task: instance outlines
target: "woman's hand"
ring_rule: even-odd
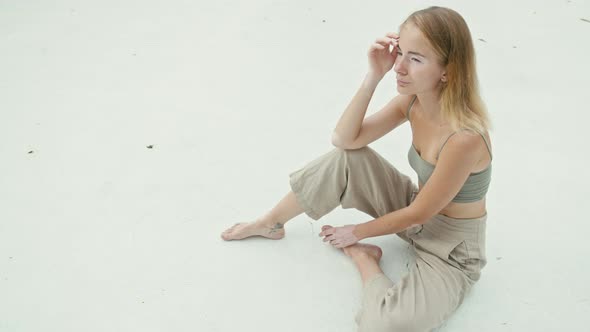
[[[359,240],[353,233],[357,225],[348,225],[340,227],[333,227],[329,225],[322,226],[322,231],[318,236],[324,236],[323,242],[329,241],[333,246],[337,248],[341,248],[356,244]]]
[[[397,57],[399,36],[393,32],[389,32],[384,37],[376,39],[375,43],[372,44],[368,52],[369,66],[369,72],[379,77],[383,77],[393,66]],[[394,47],[390,52],[390,46]]]

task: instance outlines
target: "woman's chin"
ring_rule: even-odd
[[[413,93],[407,89],[403,87],[397,86],[397,92],[401,95],[413,95]]]

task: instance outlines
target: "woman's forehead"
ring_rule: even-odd
[[[400,48],[404,51],[411,51],[418,52],[424,54],[432,54],[427,40],[420,30],[412,24],[406,24],[401,30],[399,34],[399,44]]]

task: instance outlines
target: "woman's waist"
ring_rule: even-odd
[[[476,202],[466,203],[459,203],[451,202],[444,208],[438,213],[451,218],[460,219],[467,219],[480,218],[486,215],[487,213],[485,201],[485,197],[481,200]]]
[[[486,199],[485,197],[480,200],[475,202],[463,203],[451,202],[441,210],[437,213],[451,218],[464,219],[479,218],[484,216],[487,214],[486,207]],[[422,183],[419,188],[415,193],[416,196],[422,187]]]

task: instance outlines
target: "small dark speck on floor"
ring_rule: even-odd
[[[322,20],[323,23],[327,22],[325,21],[327,20]]]
[[[507,322],[503,322],[505,323],[502,323],[502,325],[507,325]]]
[[[590,23],[590,20],[584,18],[580,18],[580,20],[585,22]]]
[[[533,11],[533,14],[536,14],[536,11]]]
[[[13,259],[13,257],[9,257],[9,259]]]
[[[136,53],[131,54],[134,56],[136,56]]]
[[[153,145],[152,145],[145,146],[149,149],[153,149],[154,146]]]
[[[480,38],[477,40],[484,42],[488,43],[487,42],[487,41],[482,38]]]
[[[27,154],[30,154],[35,153],[33,152],[35,151],[31,150],[27,152],[29,153]]]
[[[501,257],[496,257],[496,260],[501,260],[503,258]]]
[[[518,47],[513,45],[512,48],[516,48]]]

